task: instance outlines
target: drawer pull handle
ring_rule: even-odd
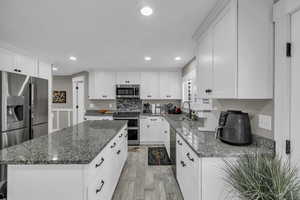
[[[114,148],[116,145],[115,141],[112,146],[111,144],[111,148]]]
[[[190,161],[194,162],[194,158],[192,158],[190,157],[190,153],[187,153],[186,155]]]
[[[187,165],[183,162],[185,161],[181,161],[182,168],[183,167],[185,167]]]
[[[119,138],[120,138],[124,135],[122,133],[120,136],[119,134]]]
[[[178,139],[177,143],[182,146],[182,144]]]
[[[104,185],[104,181],[102,180],[101,179],[101,184],[99,188],[97,189],[96,190],[96,194],[98,194],[102,189]]]
[[[121,150],[118,150],[117,152],[118,156],[121,152]]]
[[[100,162],[94,166],[97,168],[100,167],[103,163],[104,162],[104,158],[102,157]]]

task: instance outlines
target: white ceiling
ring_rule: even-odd
[[[180,68],[193,57],[194,44],[191,38],[194,32],[218,0],[97,0],[4,0],[0,0],[0,40],[4,41],[19,48],[25,49],[32,53],[50,58],[53,63],[59,67],[57,74],[70,74],[89,69],[147,70],[157,68]],[[154,10],[154,14],[149,17],[141,16],[139,10],[143,5],[150,5]],[[75,62],[67,59],[71,54],[79,59]],[[152,62],[144,62],[144,56],[152,56]],[[175,56],[181,56],[183,61],[174,61]]]

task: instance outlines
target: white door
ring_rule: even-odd
[[[291,156],[291,161],[292,165],[300,167],[300,136],[299,132],[300,128],[299,118],[300,114],[300,78],[299,80],[300,74],[300,11],[299,11],[292,15],[291,22],[291,37],[293,50],[292,54],[291,75],[291,145],[292,149]]]
[[[159,78],[159,72],[141,72],[141,99],[160,99],[159,92],[160,85]]]
[[[84,96],[84,77],[77,77],[73,79],[73,125],[75,125],[84,121],[85,107]]]
[[[213,90],[213,62],[213,49],[212,34],[210,30],[206,35],[205,34],[199,44],[198,57],[198,69],[197,73],[199,78],[198,79],[198,87],[199,97],[202,98],[210,98]]]
[[[219,20],[216,24],[213,29],[213,84],[213,97],[218,98],[235,98],[237,90],[237,8],[232,6],[227,7],[221,15]]]

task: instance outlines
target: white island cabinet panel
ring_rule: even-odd
[[[81,200],[85,199],[84,196],[83,165],[8,165],[8,200],[19,200],[24,199],[33,200],[37,200],[42,198],[44,200],[54,200],[52,199],[61,200],[69,199],[76,200]],[[60,177],[64,177],[63,179]]]
[[[141,72],[141,99],[160,99],[160,85],[159,76],[159,72]]]
[[[160,72],[160,99],[181,99],[182,97],[182,86],[181,88],[182,81],[181,72]]]
[[[117,84],[140,84],[140,72],[117,72],[116,76]]]

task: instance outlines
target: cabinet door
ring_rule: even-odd
[[[159,72],[141,72],[141,99],[160,99],[159,92],[160,85],[159,82]]]
[[[94,90],[95,88],[96,99],[115,99],[116,87],[116,77],[114,72],[97,72],[99,71],[95,72],[95,85]]]
[[[181,94],[182,90],[181,83],[182,85],[182,80],[181,73],[179,72],[160,72],[160,98],[163,99],[180,99],[182,98]]]
[[[219,18],[213,28],[213,54],[214,52],[213,61],[213,87],[213,96],[216,98],[235,98],[237,94],[237,31],[237,7],[233,6],[230,4],[221,14]]]
[[[140,84],[140,73],[138,72],[117,72],[117,84]]]
[[[52,74],[52,69],[51,64],[48,64],[43,62],[39,62],[38,67],[38,77],[40,78],[47,79],[47,80],[51,78]]]
[[[38,60],[35,58],[30,57],[22,55],[16,55],[15,60],[16,58],[15,64],[16,62],[16,68],[18,69],[18,73],[21,73],[26,75],[33,76],[37,77],[38,75]]]
[[[167,151],[169,158],[170,156],[170,127],[168,122],[162,117],[161,120],[161,124],[164,144]]]
[[[0,70],[3,71],[13,71],[15,59],[14,61],[14,55],[13,53],[8,51],[4,49],[0,49]]]
[[[210,98],[212,94],[213,88],[213,62],[212,64],[213,58],[213,47],[212,34],[210,30],[206,35],[204,35],[199,44],[198,51],[198,68],[197,72],[198,76],[198,86],[199,98]]]
[[[182,193],[184,193],[184,189],[183,174],[183,167],[185,163],[184,162],[182,154],[183,150],[183,142],[180,136],[176,135],[176,177]]]
[[[151,141],[150,134],[151,134],[150,129],[150,125],[149,121],[147,117],[141,117],[140,120],[140,141],[142,144],[146,144],[150,142]]]
[[[88,98],[91,99],[96,99],[96,95],[95,84],[95,73],[94,71],[90,71],[89,74],[89,78],[88,93],[89,91]]]

